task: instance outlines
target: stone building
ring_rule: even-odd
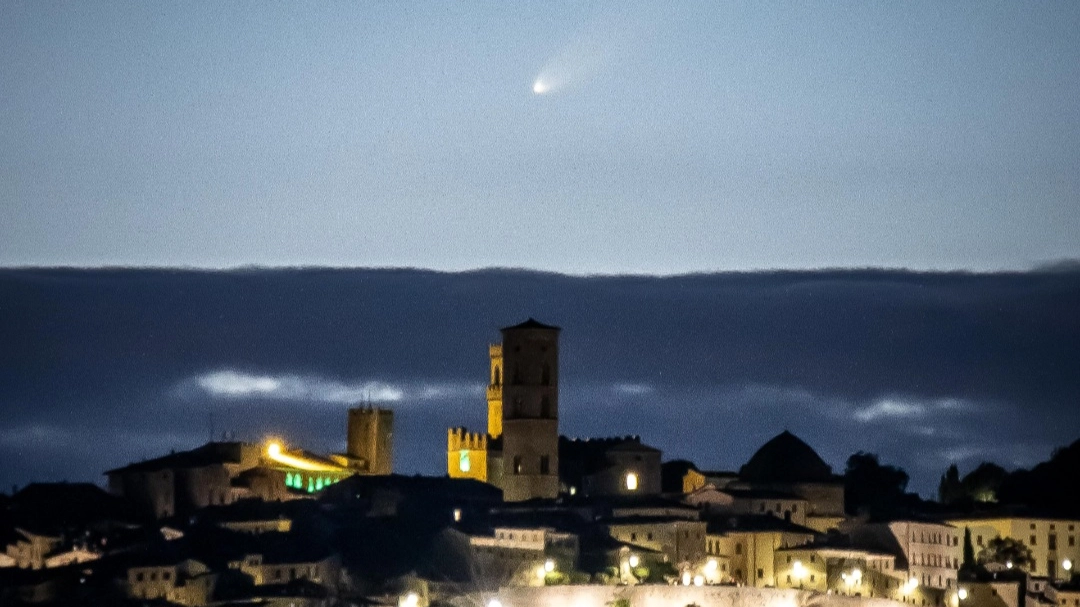
[[[448,475],[455,478],[472,478],[490,483],[502,489],[505,501],[521,501],[536,498],[555,498],[559,493],[558,412],[558,327],[546,325],[530,318],[524,323],[501,329],[503,343],[489,347],[491,369],[487,393],[488,415],[488,433],[472,433],[460,428],[449,429],[447,448]]]

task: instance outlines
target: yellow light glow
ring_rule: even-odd
[[[800,579],[804,577],[806,572],[805,568],[800,560],[796,560],[793,564],[793,575],[797,578],[795,579]]]
[[[702,575],[698,575],[693,578],[693,582],[695,586],[703,586],[704,584],[704,578]]]
[[[638,486],[638,477],[635,473],[631,472],[626,475],[625,483],[627,490],[633,491],[637,490]]]
[[[685,586],[689,586],[692,580],[689,572],[684,572],[682,575],[682,584]]]
[[[555,564],[553,560],[549,559],[545,561],[544,568],[545,572],[550,572],[554,571],[555,567]]]
[[[1072,568],[1073,564],[1071,560],[1067,558],[1062,561],[1062,566],[1065,571],[1070,571]]]
[[[968,591],[964,588],[960,588],[957,593],[957,596],[959,600],[963,600],[967,599],[968,595]]]
[[[628,558],[628,563],[630,567],[637,568],[640,563],[640,558],[636,555],[630,555],[629,560]]]
[[[326,464],[308,459],[292,456],[284,453],[281,444],[277,442],[270,442],[267,447],[267,457],[272,460],[290,467],[297,469],[310,471],[340,472],[346,470],[339,466]]]
[[[718,564],[716,559],[709,559],[706,564],[705,569],[706,572],[711,573],[716,571]]]

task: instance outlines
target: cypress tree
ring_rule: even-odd
[[[975,565],[975,556],[971,538],[970,528],[965,527],[963,550],[963,568],[969,568]]]

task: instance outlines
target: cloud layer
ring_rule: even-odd
[[[223,433],[252,441],[273,434],[314,450],[341,450],[347,407],[369,400],[395,409],[395,459],[399,471],[441,473],[446,427],[484,428],[488,345],[499,340],[498,328],[531,316],[560,325],[560,426],[565,435],[580,436],[639,434],[670,458],[685,457],[711,468],[736,468],[773,435],[787,428],[808,441],[838,471],[854,451],[871,451],[912,474],[912,488],[930,494],[947,462],[970,468],[986,457],[1010,467],[1044,460],[1053,448],[1074,441],[1080,424],[1080,379],[1075,372],[1080,353],[1080,269],[982,275],[865,271],[697,275],[676,277],[579,277],[497,270],[454,274],[407,270],[309,270],[239,272],[0,270],[0,461],[14,462],[0,470],[0,488],[34,479],[98,479],[102,470],[192,445]]]

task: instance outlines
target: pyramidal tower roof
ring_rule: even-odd
[[[767,482],[827,482],[835,480],[831,468],[808,444],[786,430],[762,446],[739,471],[739,477],[746,481]]]
[[[525,329],[538,329],[553,330],[557,331],[561,330],[560,327],[545,324],[538,321],[531,317],[529,317],[526,321],[519,324],[502,328],[501,331]]]

